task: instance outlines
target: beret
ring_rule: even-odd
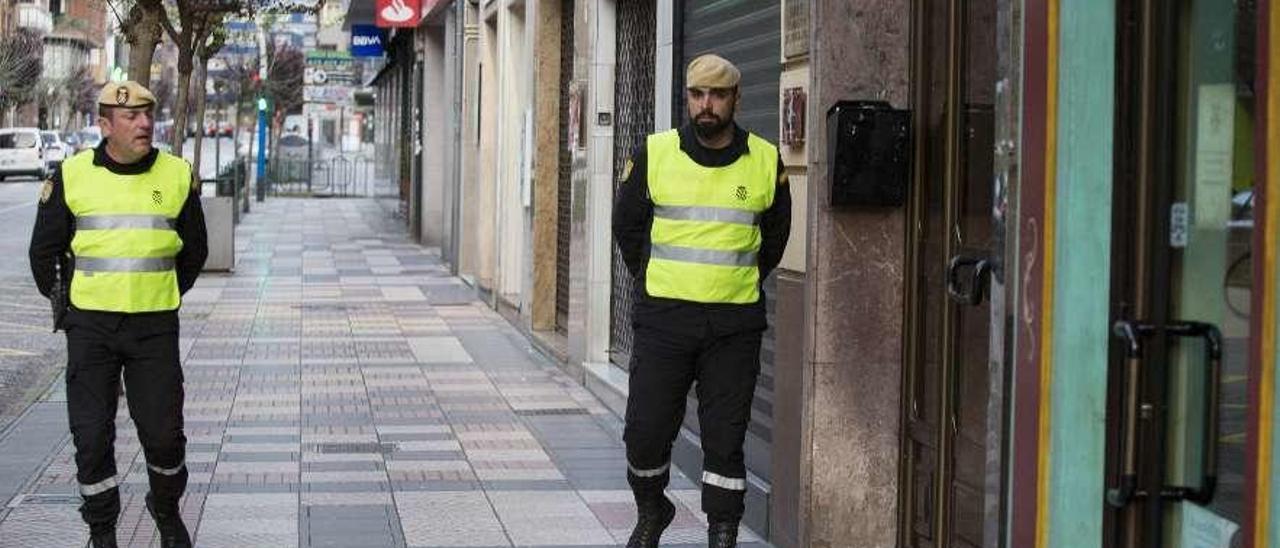
[[[732,88],[738,85],[741,77],[738,69],[729,61],[714,54],[706,54],[693,59],[688,66],[686,76],[686,87],[693,88],[697,87],[714,88]]]
[[[119,82],[110,82],[103,87],[98,98],[98,105],[104,107],[144,107],[153,105],[156,101],[151,91],[134,81],[128,80]]]

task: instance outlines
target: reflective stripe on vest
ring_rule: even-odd
[[[654,217],[650,232],[650,254],[645,273],[645,289],[650,296],[708,303],[753,303],[759,300],[759,278],[758,255],[762,238],[759,225],[761,214],[773,203],[778,159],[777,149],[759,137],[749,134],[746,152],[731,165],[711,168],[699,165],[681,150],[678,131],[671,130],[650,136],[646,145],[648,188],[654,207]]]
[[[77,257],[75,261],[75,269],[80,272],[90,273],[103,272],[160,272],[175,269],[175,258],[115,258]]]
[[[678,220],[712,221],[751,225],[759,224],[759,214],[748,211],[727,208],[680,206],[655,206],[654,216],[658,218]]]
[[[692,263],[729,266],[752,266],[757,264],[757,253],[753,251],[741,252],[690,248],[659,244],[652,244],[650,257]]]
[[[157,215],[90,215],[76,218],[76,230],[112,230],[133,228],[134,229],[173,229],[177,219],[170,219]]]
[[[71,278],[70,303],[78,309],[132,313],[176,310],[180,303],[175,266],[175,260],[183,242],[174,228],[176,220],[188,196],[191,182],[191,168],[183,159],[164,153],[158,154],[150,170],[136,175],[117,174],[93,163],[93,151],[87,151],[64,161],[62,168],[63,183],[67,206],[75,219],[75,234],[71,242],[75,271]]]

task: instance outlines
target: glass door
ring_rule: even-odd
[[[1252,276],[1255,2],[1233,0],[1134,0],[1120,4],[1113,305],[1115,343],[1110,378],[1107,538],[1109,546],[1136,547],[1188,546],[1189,540],[1211,538],[1213,546],[1242,546],[1240,527],[1245,523],[1246,416],[1249,375]]]

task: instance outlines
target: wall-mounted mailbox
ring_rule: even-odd
[[[892,108],[886,101],[840,101],[827,111],[829,204],[833,206],[902,206],[906,201],[910,180],[911,141],[909,111]]]

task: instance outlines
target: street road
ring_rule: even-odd
[[[51,333],[48,301],[39,295],[31,278],[27,253],[35,213],[40,181],[33,178],[9,179],[0,183],[0,303],[0,432],[35,398],[47,388],[65,362],[65,345],[63,335]]]
[[[208,179],[216,177],[218,166],[225,166],[231,163],[235,153],[234,146],[231,137],[222,137],[215,139],[211,137],[204,137],[201,144],[202,153],[199,172],[201,179]],[[184,141],[184,157],[190,161],[194,158],[194,138],[189,138]],[[219,158],[218,149],[219,144],[221,149]]]

